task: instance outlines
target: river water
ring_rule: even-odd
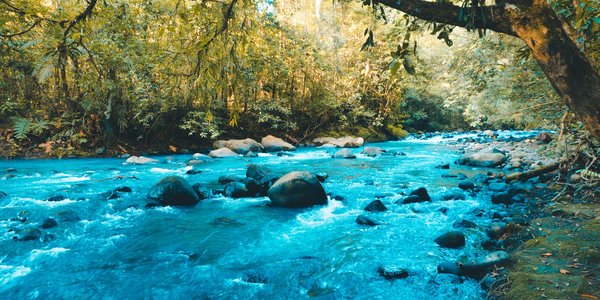
[[[0,171],[15,167],[14,178],[0,178],[0,190],[8,195],[0,200],[0,299],[7,299],[105,299],[189,299],[307,299],[373,298],[380,299],[484,298],[485,294],[474,280],[464,279],[463,283],[453,283],[438,279],[436,268],[441,261],[482,254],[479,244],[483,233],[476,229],[466,230],[467,245],[460,249],[443,249],[434,243],[435,236],[452,229],[453,222],[465,218],[484,226],[490,221],[470,214],[474,209],[492,210],[489,195],[468,195],[464,201],[442,201],[440,195],[456,188],[458,180],[440,175],[462,173],[469,177],[489,170],[451,165],[450,171],[436,168],[438,164],[454,162],[460,155],[444,144],[449,140],[439,136],[426,140],[413,139],[367,145],[405,152],[406,156],[383,155],[374,159],[360,154],[353,160],[331,159],[331,149],[302,148],[288,156],[263,154],[255,158],[236,157],[212,160],[194,168],[203,171],[197,175],[186,175],[186,162],[192,155],[158,156],[159,163],[146,165],[125,165],[124,159],[0,160]],[[330,174],[324,185],[326,192],[345,197],[344,201],[329,200],[329,205],[298,210],[270,207],[268,198],[231,199],[220,196],[203,201],[193,208],[144,208],[146,192],[164,176],[179,175],[191,182],[213,187],[220,175],[244,175],[247,165],[252,163],[264,165],[281,174],[296,169]],[[385,212],[367,214],[385,223],[379,226],[367,227],[355,224],[356,217],[364,213],[363,208],[378,196],[389,209]],[[14,241],[15,232],[24,228],[37,228],[49,216],[58,221],[57,227],[41,230],[42,236],[31,241]],[[393,204],[410,191],[421,186],[426,187],[433,199],[430,203]],[[377,274],[378,266],[406,268],[411,276],[405,279],[389,281]],[[133,193],[123,193],[120,199],[107,200],[100,194],[124,186],[132,187]],[[63,194],[67,199],[55,202],[44,201],[49,195]],[[505,135],[534,135],[526,132],[506,132]]]

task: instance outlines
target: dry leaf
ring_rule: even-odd
[[[598,297],[588,294],[580,294],[580,296],[585,298],[592,299],[598,299]]]
[[[549,257],[553,255],[552,253],[549,252],[541,254],[542,257]]]
[[[567,275],[570,274],[570,271],[564,269],[560,269],[560,273],[563,274]]]
[[[169,145],[169,149],[173,152],[176,152],[177,150],[177,148],[175,146]]]

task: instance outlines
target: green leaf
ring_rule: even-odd
[[[391,63],[389,68],[392,76],[394,76],[396,75],[398,70],[400,66],[400,63],[396,60],[398,59],[394,58]]]

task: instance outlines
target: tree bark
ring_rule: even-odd
[[[510,0],[504,5],[483,7],[483,11],[489,16],[494,16],[485,20],[478,15],[472,24],[461,23],[458,17],[462,7],[442,2],[429,2],[421,0],[372,0],[424,20],[464,27],[471,25],[476,28],[487,29],[521,38],[531,50],[534,57],[537,61],[551,84],[566,104],[584,124],[594,137],[600,138],[600,75],[595,70],[591,63],[578,48],[569,32],[565,31],[565,24],[555,13],[545,0]]]

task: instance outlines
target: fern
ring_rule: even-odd
[[[36,119],[36,121],[32,122],[31,122],[29,131],[35,135],[39,136],[40,135],[45,131],[49,129],[50,122],[49,122],[45,120]]]
[[[27,118],[15,117],[17,118],[13,118],[13,124],[12,128],[14,133],[14,137],[20,140],[27,138],[27,134],[31,131],[31,128],[32,120],[31,120]]]

